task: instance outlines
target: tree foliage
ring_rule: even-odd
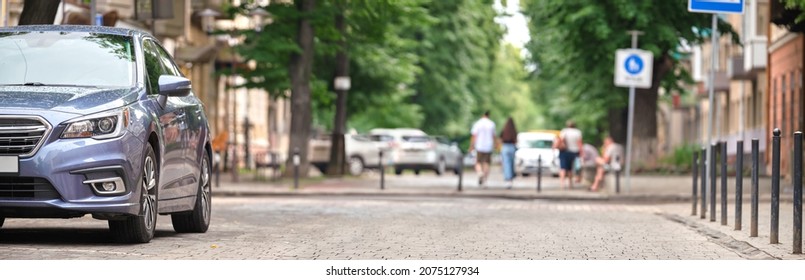
[[[513,116],[522,130],[538,128],[542,121],[530,95],[528,76],[519,48],[500,44],[505,29],[494,20],[499,15],[492,6],[493,0],[465,0],[447,1],[425,0],[318,0],[316,10],[302,15],[288,2],[262,7],[272,14],[272,21],[261,33],[243,31],[247,41],[237,48],[240,55],[255,62],[256,68],[241,74],[247,79],[246,87],[267,89],[274,98],[287,98],[290,85],[287,69],[290,55],[300,51],[295,40],[297,23],[301,17],[308,18],[314,26],[316,39],[311,94],[313,125],[323,131],[332,130],[336,99],[333,85],[336,53],[342,48],[340,41],[345,38],[348,53],[351,82],[347,103],[348,126],[362,132],[379,127],[418,127],[431,134],[447,135],[456,138],[467,138],[470,125],[484,110],[490,110],[495,121],[501,123],[509,116]],[[334,17],[342,13],[348,25],[345,35],[334,27]],[[254,2],[244,1],[243,5],[230,8],[231,13],[248,13]]]
[[[684,56],[680,51],[682,45],[693,45],[701,43],[708,38],[712,16],[708,14],[687,12],[687,0],[612,0],[608,1],[580,0],[569,1],[527,0],[524,4],[525,15],[530,19],[531,41],[527,46],[536,69],[533,74],[536,85],[533,89],[538,104],[547,111],[548,122],[559,128],[565,119],[573,118],[586,134],[598,140],[611,124],[608,116],[611,110],[623,110],[628,104],[627,90],[613,86],[615,50],[631,46],[628,30],[639,30],[645,32],[639,39],[639,48],[651,51],[654,55],[654,81],[652,89],[638,92],[635,131],[637,137],[656,138],[656,125],[655,110],[642,111],[640,99],[649,98],[655,100],[659,88],[675,92],[684,92],[680,86],[691,82],[690,75],[681,60]],[[723,32],[730,32],[735,40],[739,39],[726,22],[719,22],[719,29]]]

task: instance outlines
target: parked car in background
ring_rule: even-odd
[[[558,177],[560,168],[558,158],[558,150],[553,148],[553,144],[558,134],[550,131],[546,132],[524,132],[518,133],[515,156],[515,169],[516,173],[525,176],[532,174],[536,174],[539,165],[538,160],[542,158],[542,168],[544,174],[550,174]]]
[[[406,128],[388,129],[381,128],[369,130],[371,135],[384,135],[390,138],[392,142],[390,154],[394,162],[394,168],[395,174],[400,175],[406,170],[413,170],[415,174],[419,174],[423,170],[433,170],[438,175],[444,174],[447,170],[452,169],[456,172],[460,165],[456,160],[460,151],[458,147],[452,143],[440,143],[438,139],[428,135],[423,131],[418,129]],[[443,137],[441,141],[448,142]]]
[[[210,170],[211,148],[208,124],[203,105],[192,92],[190,81],[184,77],[170,55],[160,45],[157,39],[144,32],[116,28],[61,25],[0,28],[0,227],[6,218],[75,218],[90,214],[94,218],[107,221],[113,236],[124,242],[138,243],[149,242],[154,236],[158,216],[169,214],[176,232],[206,232],[210,224],[211,206]]]
[[[447,138],[442,136],[436,136],[432,138],[434,138],[436,142],[436,150],[439,157],[444,159],[442,163],[445,165],[442,170],[452,170],[454,174],[458,174],[463,166],[463,154],[461,150],[458,146],[458,143],[451,141]]]
[[[365,169],[376,169],[380,167],[379,156],[380,149],[387,151],[391,149],[391,137],[383,135],[348,134],[345,137],[345,150],[347,157],[348,171],[351,175],[356,176],[361,175]],[[323,173],[325,173],[329,164],[331,145],[331,134],[326,134],[311,140],[309,157],[312,164]],[[393,162],[391,156],[384,156],[384,165],[392,166]]]

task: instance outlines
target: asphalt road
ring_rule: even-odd
[[[708,240],[706,236],[666,217],[663,209],[684,209],[679,207],[583,202],[562,202],[491,199],[407,197],[314,197],[234,197],[230,198],[216,197],[213,207],[213,219],[210,231],[204,234],[177,234],[172,229],[169,216],[159,216],[157,237],[149,244],[113,244],[105,222],[88,218],[65,220],[40,220],[8,219],[0,232],[0,259],[505,259],[739,259],[742,255]]]

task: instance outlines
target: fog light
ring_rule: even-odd
[[[116,189],[116,186],[114,182],[105,182],[101,184],[104,191],[112,191]]]

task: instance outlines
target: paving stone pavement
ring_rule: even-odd
[[[132,245],[111,243],[105,222],[86,218],[67,220],[40,220],[8,219],[0,233],[0,259],[367,259],[669,259],[739,259],[743,257],[734,250],[718,244],[687,226],[659,214],[676,210],[684,205],[662,206],[585,202],[561,202],[495,199],[404,197],[308,197],[215,198],[212,228],[205,234],[178,234],[173,232],[168,216],[159,216],[157,237],[150,243]]]

